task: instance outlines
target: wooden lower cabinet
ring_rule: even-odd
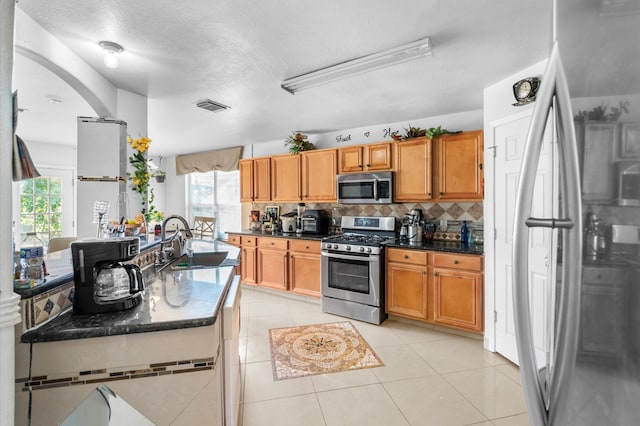
[[[288,291],[307,296],[320,297],[320,241],[266,237],[256,237],[251,235],[229,234],[229,243],[241,247],[241,279],[243,283],[254,284],[280,290]]]
[[[635,338],[627,339],[625,328],[630,319],[624,315],[628,312],[627,304],[631,300],[638,300],[630,296],[636,294],[635,286],[627,287],[627,270],[622,267],[612,267],[584,266],[581,290],[580,315],[580,330],[578,352],[578,356],[582,358],[595,358],[599,360],[609,359],[613,361],[620,361],[627,352],[627,344],[634,344]]]
[[[388,248],[386,254],[387,259],[386,268],[386,296],[385,300],[387,313],[395,314],[421,320],[427,320],[428,280],[427,251],[408,250],[393,248]]]
[[[307,296],[320,297],[320,267],[321,263],[320,250],[320,242],[307,240],[292,240],[289,240],[289,290],[295,293]]]
[[[482,273],[448,269],[434,268],[434,321],[439,324],[447,325],[474,331],[483,331]]]
[[[241,236],[241,246],[242,250],[241,255],[241,282],[253,284],[257,283],[257,246],[256,248],[257,238],[252,236]]]
[[[258,242],[257,267],[258,271],[258,279],[257,284],[262,286],[284,290],[288,290],[288,265],[287,252],[288,240],[279,238],[259,237]]]
[[[483,332],[483,287],[482,256],[434,252],[419,250],[392,248],[386,248],[386,313],[475,332]]]
[[[427,291],[428,287],[427,278],[427,266],[423,266],[395,263],[387,263],[387,290],[386,305],[387,313],[391,313],[423,320],[427,320]]]

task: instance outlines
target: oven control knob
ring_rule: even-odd
[[[334,249],[338,249],[338,244],[334,244],[333,247]]]
[[[372,248],[370,246],[367,250],[368,253],[371,253],[372,252]]]
[[[359,251],[362,252],[366,251],[365,250],[365,248],[364,247],[360,247]]]
[[[346,246],[346,251],[351,251],[351,246],[346,245],[348,246]]]

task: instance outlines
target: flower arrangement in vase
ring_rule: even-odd
[[[153,202],[155,197],[153,189],[150,185],[151,174],[146,157],[149,146],[152,140],[144,135],[138,139],[133,139],[130,135],[127,139],[127,141],[135,151],[129,158],[129,162],[134,169],[133,173],[127,173],[127,176],[131,182],[131,187],[133,191],[138,192],[141,196],[141,213],[144,217],[147,224],[151,219],[156,210]]]

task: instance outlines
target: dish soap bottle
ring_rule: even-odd
[[[461,229],[461,243],[464,244],[469,244],[469,230],[466,219],[465,221],[464,219]]]
[[[44,262],[43,258],[44,254],[43,244],[35,232],[28,232],[23,242],[20,251],[20,261],[21,267],[20,276],[21,280],[27,281],[32,286],[43,283],[45,279]]]

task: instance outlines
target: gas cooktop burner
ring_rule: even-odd
[[[343,234],[330,237],[323,239],[323,242],[327,242],[343,244],[354,244],[372,246],[376,246],[380,245],[392,237],[387,236],[371,235],[347,233]]]

